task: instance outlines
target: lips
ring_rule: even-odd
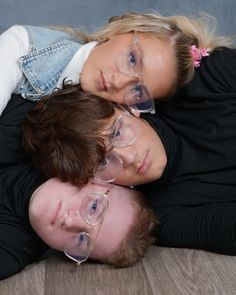
[[[144,158],[142,162],[137,171],[137,174],[143,174],[148,170],[149,164],[150,160],[149,162],[149,156],[148,158],[149,154],[149,150],[148,150],[144,157]]]
[[[53,217],[51,223],[52,225],[55,224],[56,220],[57,220],[60,214],[62,205],[62,201],[60,201],[57,206],[54,215],[53,213]]]
[[[101,73],[101,87],[103,91],[107,91],[108,90],[105,79],[102,72]]]

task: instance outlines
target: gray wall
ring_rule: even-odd
[[[156,9],[163,14],[190,13],[201,10],[209,13],[215,16],[219,21],[219,27],[221,32],[227,34],[234,34],[236,26],[236,0],[113,0],[27,0],[0,0],[0,32],[15,23],[22,24],[49,25],[72,25],[83,28],[87,31],[92,31],[95,27],[100,26],[107,21],[110,16],[114,15],[121,14],[125,11],[144,11],[152,9]]]

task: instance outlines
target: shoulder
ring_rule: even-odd
[[[1,35],[7,35],[5,34],[14,36],[17,35],[27,35],[27,31],[25,27],[21,25],[15,24],[13,25],[3,32]]]
[[[46,27],[40,26],[35,26],[27,25],[23,27],[27,30],[31,46],[33,50],[50,46],[50,45],[62,42],[73,42],[79,44],[80,44],[78,40],[71,34],[65,30],[64,31],[63,27],[58,28],[51,26]]]
[[[29,36],[27,31],[25,27],[16,24],[12,26],[3,32],[0,37],[0,43],[2,47],[1,50],[3,50],[4,48],[8,49],[13,47],[15,51],[19,51],[19,54],[26,54],[28,50],[29,44]],[[4,51],[3,52],[1,51],[2,55]]]
[[[196,68],[192,81],[185,86],[179,93],[181,96],[194,97],[198,99],[210,98],[213,95],[219,94],[219,95],[232,93],[236,92],[236,50],[224,47],[214,50],[208,57],[204,57],[201,62],[200,67]]]
[[[222,48],[218,48],[213,51],[210,55],[211,56],[207,57],[202,66],[203,70],[202,70],[203,72],[205,68],[207,68],[209,72],[216,72],[214,73],[225,71],[231,72],[235,69],[236,65],[236,49],[235,49],[223,47]]]
[[[9,216],[9,220],[4,220],[4,224],[0,222],[0,262],[1,260],[0,269],[0,279],[8,277],[24,269],[27,265],[31,263],[41,256],[48,248],[33,232],[27,231],[25,226],[21,224],[21,220],[10,219]]]

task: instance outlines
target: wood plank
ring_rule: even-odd
[[[3,295],[44,295],[45,293],[45,261],[41,261],[41,262],[34,263],[28,266],[21,272],[9,278],[0,281],[0,294]]]
[[[152,295],[156,294],[152,290],[142,263],[141,261],[134,266],[129,268],[119,269],[115,269],[110,266],[92,263],[85,263],[79,266],[64,259],[54,258],[47,261],[46,272],[46,278],[45,295],[54,295],[52,294],[63,295],[68,294],[72,295],[76,294],[91,295],[119,295],[123,294],[128,295]]]
[[[224,295],[236,294],[236,289],[233,289],[235,285],[235,276],[227,277],[229,271],[235,273],[236,269],[236,264],[232,264],[224,274],[222,277],[222,271],[219,271],[221,264],[225,264],[229,257],[198,250],[152,247],[143,262],[151,284],[157,295],[165,294],[186,295],[202,294],[206,295],[213,294],[219,294]],[[214,258],[216,257],[219,259],[216,265]]]
[[[212,264],[212,268],[213,266],[215,272],[217,272],[219,279],[224,287],[225,291],[225,294],[236,294],[236,257],[234,256],[221,255],[212,253],[213,254],[209,255],[209,259],[211,259]]]
[[[131,268],[121,269],[115,269],[109,266],[92,263],[85,263],[78,267],[72,262],[63,257],[53,257],[39,263],[35,263],[29,266],[22,272],[0,282],[0,295],[55,295],[81,295],[145,295],[181,295],[210,294],[231,295],[236,295],[236,257],[227,256],[196,250],[165,248],[160,248],[152,246],[143,260]]]

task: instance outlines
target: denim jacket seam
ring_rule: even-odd
[[[20,57],[20,59],[22,62],[22,64],[25,64],[32,59],[40,55],[44,56],[48,54],[48,52],[52,52],[52,53],[58,50],[58,49],[62,49],[68,47],[74,43],[70,41],[64,42],[66,41],[62,41],[45,47],[43,48],[33,50],[35,51],[30,51],[29,53],[24,56]]]

